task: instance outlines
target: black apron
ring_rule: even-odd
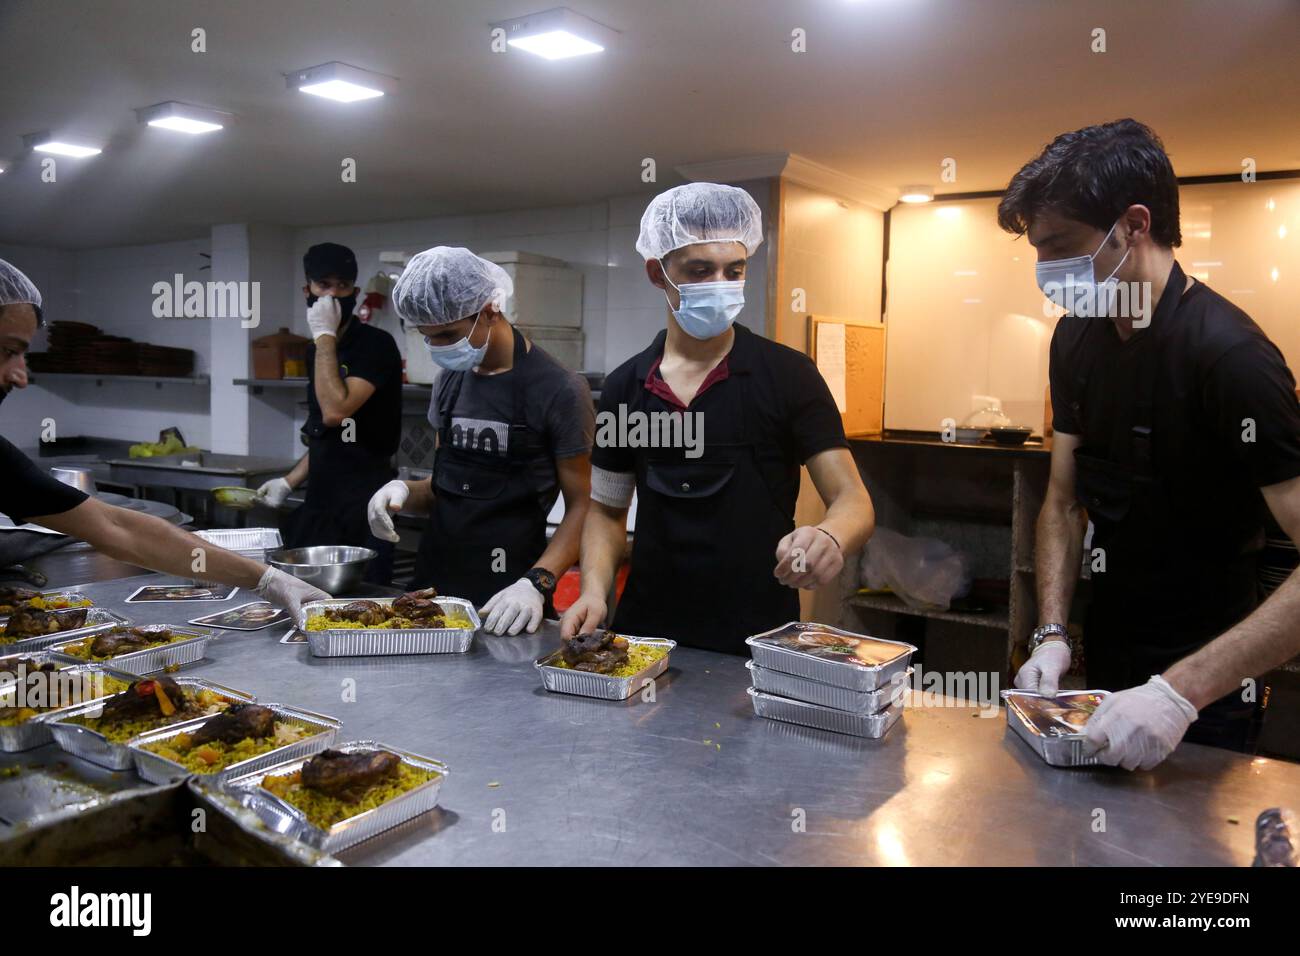
[[[1213,502],[1185,500],[1176,483],[1163,477],[1157,461],[1158,447],[1173,462],[1179,459],[1155,431],[1155,401],[1161,392],[1160,351],[1186,280],[1176,263],[1168,281],[1176,291],[1172,309],[1158,310],[1138,358],[1138,390],[1127,445],[1112,458],[1093,455],[1086,445],[1076,450],[1076,495],[1094,525],[1093,547],[1104,551],[1105,571],[1092,573],[1092,597],[1085,623],[1087,685],[1114,691],[1141,684],[1201,647],[1252,612],[1258,603],[1255,551],[1243,550],[1240,542],[1213,534],[1196,521],[1200,509],[1213,506]],[[1241,734],[1255,708],[1235,693],[1203,710],[1198,733],[1226,716]],[[1082,395],[1086,370],[1078,371],[1075,394]],[[1203,742],[1221,742],[1206,736]]]
[[[685,458],[685,449],[647,449],[637,456],[637,516],[630,572],[613,621],[613,629],[628,635],[666,637],[688,646],[736,654],[745,653],[744,638],[799,618],[799,591],[780,584],[773,575],[776,545],[794,529],[793,502],[781,503],[764,476],[747,415],[750,376],[747,370],[731,371],[735,387],[718,391],[721,401],[704,413],[705,422],[720,422],[732,432],[705,440],[701,458]],[[638,394],[635,411],[650,412],[644,388]]]
[[[525,403],[533,367],[523,336],[514,328],[512,379],[513,407],[505,456],[454,448],[451,439],[452,414],[467,372],[456,373],[438,406],[439,440],[432,477],[434,502],[418,551],[413,582],[415,587],[434,586],[440,594],[468,599],[478,606],[529,571],[546,548],[546,512],[528,472],[535,460],[553,457],[544,437],[528,427],[525,416]]]

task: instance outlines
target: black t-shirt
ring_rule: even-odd
[[[341,378],[358,377],[371,383],[376,391],[352,416],[355,423],[355,445],[366,452],[377,462],[386,463],[397,452],[401,430],[402,396],[401,390],[402,362],[399,349],[389,333],[353,318],[336,346]],[[309,438],[325,438],[342,443],[343,427],[327,427],[323,422],[314,384],[316,349],[314,343],[308,349],[307,359],[309,376],[308,399],[308,418],[302,430]]]
[[[34,516],[56,515],[70,510],[86,500],[87,495],[81,491],[58,481],[42,470],[8,440],[0,437],[0,512],[6,515],[16,524],[24,524]]]
[[[1142,571],[1157,587],[1147,592],[1151,603],[1172,587],[1195,593],[1202,585],[1212,588],[1213,571],[1260,547],[1265,507],[1259,488],[1300,476],[1300,413],[1295,380],[1279,350],[1243,311],[1198,281],[1183,293],[1186,277],[1176,263],[1149,326],[1123,342],[1109,319],[1066,316],[1059,321],[1051,342],[1049,370],[1055,431],[1080,436],[1080,453],[1111,462],[1132,462],[1139,401],[1150,401],[1150,458],[1160,509],[1173,517],[1153,544],[1160,558]],[[1137,595],[1141,582],[1125,581],[1124,589]],[[1094,520],[1099,535],[1115,531]],[[1146,513],[1122,520],[1143,521]]]
[[[711,409],[722,405],[724,390],[746,388],[745,429],[753,442],[764,476],[782,508],[792,515],[798,494],[801,465],[816,454],[832,448],[848,447],[840,414],[826,383],[809,356],[755,334],[741,326],[735,326],[735,341],[726,361],[728,374],[702,390],[690,403],[688,411],[702,413],[705,449],[712,442],[723,444],[736,441],[740,424],[727,416],[711,415]],[[657,394],[644,394],[646,377],[662,357],[667,331],[661,331],[649,348],[630,359],[609,374],[602,389],[597,418],[618,415],[619,406],[633,407],[635,398],[645,398],[649,412],[672,412],[676,408]],[[598,440],[592,454],[592,467],[623,474],[637,472],[637,457],[653,449],[603,444]]]

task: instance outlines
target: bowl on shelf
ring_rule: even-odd
[[[956,429],[956,442],[964,444],[978,444],[983,437],[987,434],[989,428],[983,427],[969,427],[963,426]]]
[[[990,428],[990,433],[996,442],[1001,445],[1016,446],[1022,445],[1028,440],[1032,433],[1032,428],[1025,426],[1005,426]]]
[[[349,591],[361,584],[368,566],[378,553],[370,548],[351,546],[313,546],[301,548],[273,550],[267,553],[265,563],[336,596]]]

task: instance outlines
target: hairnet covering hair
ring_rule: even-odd
[[[354,282],[358,274],[358,268],[355,256],[351,249],[336,243],[320,243],[309,248],[303,258],[305,274],[309,280],[319,281],[330,277]]]
[[[16,304],[31,304],[40,316],[42,309],[42,298],[40,292],[33,282],[20,270],[5,260],[0,259],[0,307]]]
[[[752,197],[744,189],[713,183],[690,183],[662,192],[651,201],[642,217],[636,249],[646,259],[661,259],[669,253],[685,246],[704,242],[735,241],[744,244],[748,255],[752,255],[763,241],[761,212]]]
[[[513,293],[513,281],[503,268],[461,247],[438,246],[419,253],[411,259],[393,288],[392,301],[396,312],[407,326],[444,325],[475,315],[491,302],[503,311],[505,302]]]

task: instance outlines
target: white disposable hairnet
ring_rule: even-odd
[[[0,258],[0,307],[24,303],[33,305],[39,314],[42,304],[41,294],[33,282],[16,267]]]
[[[752,197],[744,189],[713,183],[690,183],[662,192],[651,201],[642,217],[636,249],[646,259],[661,259],[674,250],[696,243],[722,241],[735,241],[744,244],[748,255],[753,255],[763,239],[761,213]]]
[[[504,312],[506,300],[513,294],[513,281],[499,265],[479,257],[466,248],[438,246],[419,253],[411,259],[393,287],[392,302],[397,315],[409,326],[449,324],[476,314],[489,302]]]

